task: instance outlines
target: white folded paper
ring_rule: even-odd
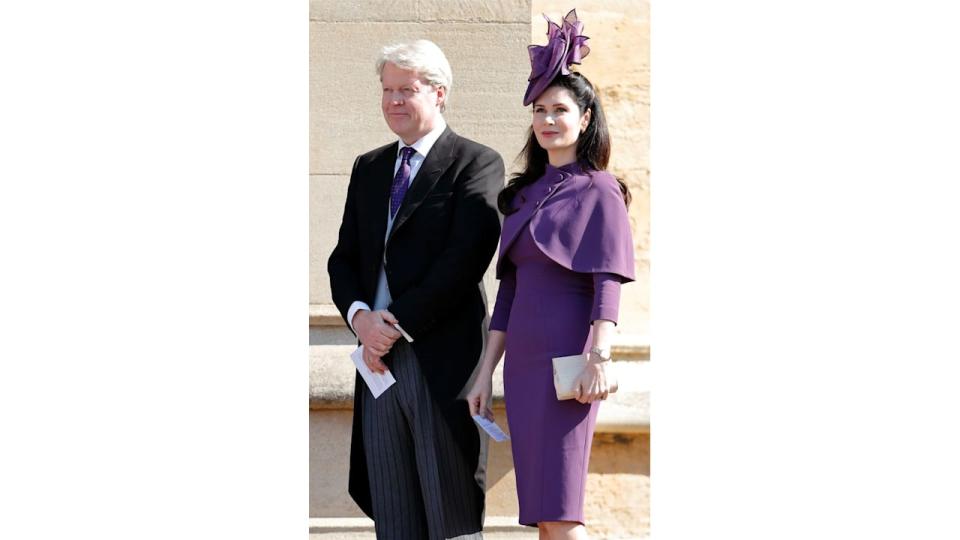
[[[496,423],[480,415],[473,415],[472,417],[479,426],[497,442],[501,442],[510,439]]]
[[[358,371],[370,390],[374,398],[378,398],[387,389],[397,381],[389,370],[382,374],[372,372],[363,360],[363,345],[361,345],[350,355]]]

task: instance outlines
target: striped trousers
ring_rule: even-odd
[[[368,388],[363,384],[362,424],[365,456],[368,469],[377,540],[467,540],[482,539],[483,505],[482,477],[474,478],[477,471],[469,470],[437,405],[432,398],[411,346],[401,338],[394,345],[391,371],[397,382],[375,400]],[[480,475],[485,468],[486,456],[481,454]],[[484,435],[481,447],[484,455],[487,442]]]

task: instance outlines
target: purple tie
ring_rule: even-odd
[[[401,149],[401,164],[397,171],[391,187],[391,194],[390,213],[391,219],[395,217],[408,188],[411,169],[409,161],[412,156],[416,151],[411,147],[405,147]]]

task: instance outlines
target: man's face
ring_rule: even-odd
[[[405,144],[412,144],[425,135],[433,128],[436,118],[440,113],[439,106],[445,98],[445,89],[441,87],[433,87],[421,81],[416,72],[400,68],[388,61],[383,68],[381,77],[382,89],[382,111],[389,128],[402,139]]]

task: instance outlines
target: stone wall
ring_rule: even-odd
[[[450,127],[460,134],[496,149],[510,165],[522,146],[530,115],[521,102],[529,69],[526,47],[529,40],[530,0],[468,1],[413,0],[342,2],[331,0],[310,0],[310,302],[314,312],[330,314],[331,300],[325,262],[336,240],[350,170],[355,156],[397,139],[388,129],[380,113],[380,87],[374,65],[381,46],[392,42],[425,38],[436,42],[448,57],[453,71],[453,83],[445,116]],[[488,290],[496,292],[495,280],[487,273]]]
[[[445,51],[452,66],[454,81],[445,118],[453,130],[498,150],[510,172],[522,147],[531,112],[520,104],[529,71],[527,44],[544,44],[546,28],[541,11],[557,20],[572,7],[571,3],[544,0],[495,0],[491,1],[387,0],[348,3],[331,0],[310,0],[310,279],[310,515],[319,533],[311,525],[311,539],[337,540],[342,522],[362,515],[346,494],[346,484],[352,369],[339,363],[356,343],[331,303],[325,264],[339,227],[350,167],[356,155],[396,139],[386,126],[380,113],[379,82],[373,66],[380,47],[390,42],[420,38],[432,39]],[[630,211],[637,256],[637,282],[624,287],[615,356],[629,360],[633,373],[647,373],[649,304],[649,9],[648,1],[590,0],[576,5],[593,49],[580,68],[599,88],[614,144],[610,170],[627,181],[634,198]],[[604,405],[593,447],[586,507],[591,533],[595,538],[641,538],[649,535],[649,410],[647,389],[629,388]],[[511,524],[516,513],[516,499],[509,445],[492,446],[488,478],[488,524],[499,515]],[[495,297],[496,282],[489,271],[485,279],[489,299]],[[505,420],[497,371],[497,418]],[[372,537],[366,524],[357,537]],[[630,378],[648,380],[647,375]]]

